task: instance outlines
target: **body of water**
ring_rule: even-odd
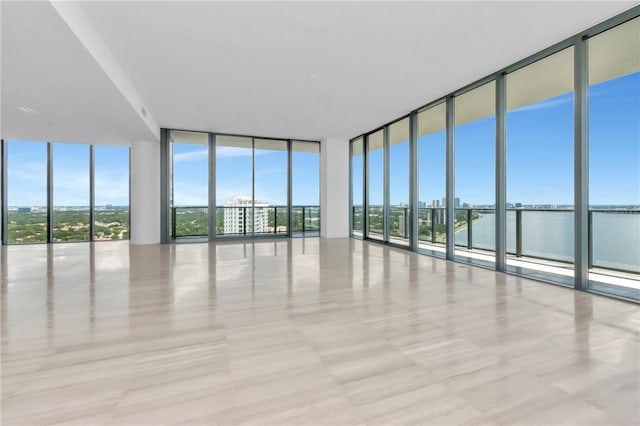
[[[640,272],[640,214],[593,212],[593,265],[598,266]],[[524,256],[532,256],[573,262],[573,211],[522,211],[522,251]],[[472,224],[472,239],[474,248],[493,250],[495,246],[495,212],[479,210],[481,217]],[[507,251],[513,254],[516,250],[516,211],[507,211]],[[467,228],[456,231],[455,240],[457,245],[467,245]]]

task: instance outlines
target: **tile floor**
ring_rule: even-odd
[[[535,425],[636,425],[640,423],[640,305],[633,304],[355,240],[310,239],[130,247],[126,242],[86,243],[1,247],[2,381],[2,425],[74,424],[81,425],[213,424],[280,425],[510,424]]]

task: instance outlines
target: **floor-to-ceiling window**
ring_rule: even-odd
[[[216,229],[217,235],[253,235],[253,139],[248,137],[216,135]]]
[[[54,143],[53,148],[53,214],[52,242],[78,241],[87,241],[91,239],[90,228],[90,146],[81,144]]]
[[[363,183],[364,171],[364,155],[363,136],[351,141],[351,231],[351,235],[362,238],[364,233],[364,187]]]
[[[589,285],[593,290],[616,294],[627,298],[640,299],[640,66],[640,18],[636,18],[588,39],[588,49],[589,161]]]
[[[47,143],[43,142],[9,140],[4,142],[6,147],[7,159],[7,240],[7,244],[40,243],[47,243],[47,172],[48,166]]]
[[[506,132],[507,174],[507,270],[573,286],[574,224],[574,149],[574,48],[570,47],[511,73],[506,76],[507,104]]]
[[[446,110],[445,103],[443,102],[432,107],[419,112],[417,116],[418,124],[418,214],[418,247],[421,252],[441,257],[445,257],[446,229],[445,200],[446,194]]]
[[[172,174],[171,201],[171,229],[173,238],[207,236],[209,231],[208,213],[209,151],[208,133],[203,133],[180,131],[171,131],[170,138],[172,154],[171,170]]]
[[[317,235],[320,227],[320,142],[293,141],[291,149],[292,161],[291,180],[292,193],[291,220],[292,232],[307,235]]]
[[[493,81],[454,98],[455,129],[454,133],[455,181],[455,256],[457,260],[488,266],[495,264],[495,95],[496,91],[495,82]]]
[[[389,241],[393,243],[407,246],[409,245],[410,215],[409,209],[410,201],[409,190],[410,186],[409,169],[409,158],[410,146],[409,139],[410,119],[406,118],[390,125],[388,130],[389,134],[389,205],[387,213],[388,217],[389,235]]]
[[[255,234],[287,234],[288,212],[288,188],[288,149],[286,140],[266,139],[255,138],[254,143],[254,204],[253,221]]]
[[[366,237],[371,239],[384,240],[384,136],[384,129],[371,134],[367,136],[367,188],[367,221],[368,227],[366,231]]]
[[[640,18],[635,8],[445,96],[411,113],[414,122],[401,118],[351,140],[351,236],[360,238],[358,214],[360,199],[365,199],[363,233],[368,239],[405,244],[422,253],[475,264],[562,285],[640,301]],[[402,221],[393,216],[405,205],[403,190],[412,191],[417,180],[417,189],[407,195],[415,204],[412,219],[417,221],[417,236],[402,230]],[[405,146],[413,149],[396,150],[396,145],[403,147],[408,122],[417,130]],[[363,175],[365,194],[360,197],[359,176]]]
[[[1,197],[8,202],[2,208],[8,213],[2,217],[2,226],[6,231],[1,243],[12,244],[116,240],[129,238],[129,146],[92,145],[75,143],[39,142],[8,140],[2,142],[7,168],[1,171],[6,184],[6,192]]]
[[[129,148],[124,146],[94,146],[95,196],[95,214],[94,239],[98,241],[105,240],[116,240],[129,239]]]

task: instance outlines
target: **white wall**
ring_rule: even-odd
[[[160,244],[160,143],[156,141],[135,141],[131,146],[131,233],[130,244]]]
[[[321,233],[321,238],[345,238],[349,236],[349,140],[341,138],[326,138],[321,141],[320,175]]]

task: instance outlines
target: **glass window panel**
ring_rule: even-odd
[[[634,299],[640,299],[640,67],[640,18],[636,18],[596,36],[588,40],[589,76],[589,173],[590,257],[589,284],[592,289]]]
[[[94,239],[98,241],[105,240],[124,240],[129,239],[129,148],[122,146],[104,146],[96,145],[94,149],[95,199],[95,212]]]
[[[493,81],[455,98],[455,141],[454,145],[455,153],[455,231],[456,259],[468,262],[492,266],[495,262],[495,89],[495,82]]]
[[[8,207],[7,224],[7,235],[9,244],[37,243],[47,243],[47,143],[39,142],[8,140],[6,144],[7,150],[7,201]]]
[[[410,182],[409,173],[409,137],[410,121],[408,117],[389,126],[389,209],[388,213],[389,217],[389,233],[390,241],[397,244],[405,245],[409,245],[409,186]]]
[[[363,227],[364,223],[363,218],[364,211],[363,206],[364,191],[363,182],[364,165],[363,144],[363,138],[358,138],[351,142],[352,146],[351,153],[352,199],[352,234],[359,237],[363,237]]]
[[[255,234],[266,233],[287,233],[287,193],[288,177],[287,140],[254,139],[254,146],[255,176],[254,183],[255,187],[254,196],[254,220],[253,225]]]
[[[217,211],[216,218],[216,231],[218,235],[253,235],[253,212],[252,208],[253,200],[253,143],[252,138],[220,135],[216,135],[216,206]]]
[[[171,131],[170,137],[172,153],[172,207],[171,212],[172,234],[173,238],[186,237],[200,237],[208,235],[208,180],[209,176],[208,163],[208,133],[177,131]]]
[[[52,238],[53,242],[78,241],[90,241],[90,231],[89,227],[90,215],[89,207],[90,203],[90,145],[75,144],[53,143],[53,221]]]
[[[509,210],[515,210],[515,226],[507,226],[507,240],[515,241],[515,252],[508,252],[507,267],[509,271],[530,275],[561,284],[573,285],[573,266],[570,262],[573,257],[573,161],[574,100],[573,93],[573,46],[507,75],[507,201]]]
[[[306,234],[319,232],[320,228],[319,206],[320,200],[319,184],[320,174],[320,144],[316,142],[292,141],[292,232],[302,232]]]
[[[446,229],[445,201],[446,193],[446,111],[445,102],[418,113],[418,191],[419,196],[418,215],[418,225],[419,251],[441,257],[445,257]]]
[[[367,145],[368,177],[367,181],[368,187],[368,203],[367,207],[368,221],[367,238],[382,240],[384,236],[383,232],[384,222],[383,218],[384,188],[384,151],[383,147],[384,135],[384,129],[367,136]]]

